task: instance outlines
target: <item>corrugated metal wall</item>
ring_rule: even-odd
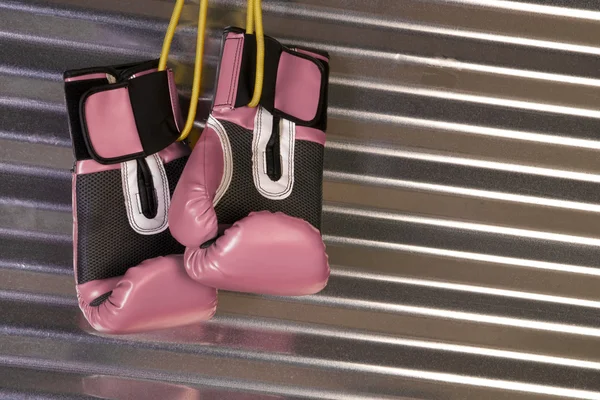
[[[264,0],[266,32],[290,43],[317,46],[332,52],[329,141],[326,153],[324,230],[334,275],[323,294],[291,300],[221,292],[218,316],[210,323],[181,330],[130,337],[106,337],[92,332],[83,321],[75,303],[71,264],[70,167],[72,162],[60,77],[64,69],[157,57],[173,2],[164,0],[2,0],[0,12],[0,398],[236,399],[307,398],[330,399],[481,399],[600,398],[600,4],[584,0],[493,1],[489,0]],[[201,119],[208,113],[221,27],[244,22],[243,1],[214,0],[210,9],[211,27]],[[197,3],[184,11],[188,22],[177,37],[174,53],[183,96],[189,86]]]

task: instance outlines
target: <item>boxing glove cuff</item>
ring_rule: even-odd
[[[265,54],[263,88],[259,105],[274,116],[288,120],[298,125],[315,128],[325,131],[327,119],[327,101],[329,69],[329,57],[327,53],[311,49],[284,46],[272,37],[265,36]],[[213,108],[227,107],[232,108],[246,107],[253,94],[256,71],[256,36],[244,33],[241,29],[232,27],[225,30],[219,74]]]
[[[157,71],[158,61],[149,61],[141,63],[118,66],[99,67],[68,71],[64,76],[71,125],[85,145],[85,154],[80,154],[80,158],[91,158],[102,164],[113,164],[149,156],[171,145],[179,136],[182,120],[172,70]]]

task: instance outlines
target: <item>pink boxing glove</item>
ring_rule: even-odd
[[[196,283],[187,277],[183,259],[184,248],[169,234],[167,217],[171,197],[189,154],[189,149],[181,143],[175,143],[181,124],[173,78],[170,71],[157,71],[158,61],[72,70],[65,73],[65,90],[75,161],[73,171],[73,236],[74,268],[79,305],[85,317],[94,329],[107,333],[131,333],[191,324],[210,318],[216,310],[216,290]]]
[[[273,38],[265,37],[265,53],[264,84],[260,103],[257,108],[247,107],[254,87],[256,50],[255,36],[236,28],[230,28],[225,31],[215,99],[207,125],[192,153],[174,193],[169,213],[170,229],[173,237],[186,247],[184,262],[189,276],[200,283],[220,289],[275,295],[301,295],[314,294],[326,286],[329,275],[328,259],[320,232],[322,205],[323,160],[327,114],[328,56],[314,50],[294,49],[283,46]]]

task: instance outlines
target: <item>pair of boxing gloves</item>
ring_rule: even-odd
[[[224,34],[213,107],[205,128],[192,151],[176,140],[183,125],[172,70],[158,71],[156,61],[65,72],[65,87],[75,159],[73,174],[74,262],[78,302],[92,328],[106,333],[129,333],[186,325],[209,319],[216,312],[216,289],[273,295],[309,295],[324,289],[329,276],[328,261],[321,235],[323,160],[327,114],[328,55],[315,50],[285,47],[271,37],[265,37],[264,83],[259,107],[248,107],[255,79],[256,38],[236,28],[228,28]]]

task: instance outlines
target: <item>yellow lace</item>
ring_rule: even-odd
[[[178,141],[186,139],[192,130],[196,115],[198,103],[200,95],[202,66],[203,61],[208,5],[208,0],[200,0],[197,39],[191,100],[187,118],[185,125],[180,134]],[[248,0],[247,17],[247,26],[246,31],[249,35],[255,33],[257,46],[256,76],[253,96],[248,106],[253,107],[258,106],[262,92],[264,76],[264,34],[262,18],[262,7],[261,0]],[[180,19],[185,0],[177,0],[167,30],[163,44],[158,69],[163,72],[167,66],[167,62],[173,38]]]
[[[251,107],[257,107],[260,101],[263,86],[264,74],[264,60],[265,56],[264,43],[264,34],[262,18],[262,9],[261,0],[248,0],[247,14],[246,33],[251,34],[255,33],[257,49],[256,66],[256,74],[254,91],[253,96],[248,106]]]
[[[208,0],[200,0],[199,15],[196,50],[194,69],[194,74],[191,99],[188,114],[185,125],[180,134],[178,141],[185,140],[192,130],[196,115],[201,86],[201,78],[207,17],[208,5]],[[177,0],[164,40],[158,69],[162,71],[166,70],[168,57],[171,45],[181,14],[185,0]]]

